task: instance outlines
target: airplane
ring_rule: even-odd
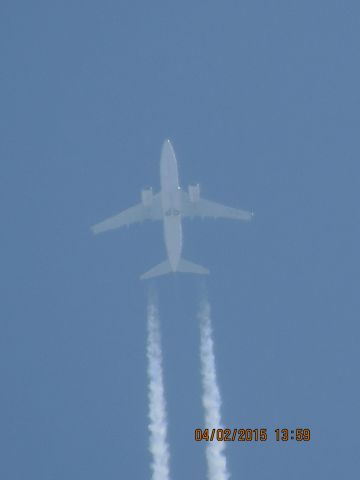
[[[167,259],[141,275],[140,279],[144,280],[174,272],[201,274],[208,274],[210,270],[182,258],[182,218],[189,217],[202,217],[225,218],[241,220],[251,220],[253,213],[248,211],[228,207],[215,202],[203,199],[200,195],[200,185],[189,185],[187,193],[180,186],[176,156],[171,142],[168,138],[163,144],[160,162],[160,175],[161,189],[159,193],[153,194],[152,187],[141,191],[141,203],[90,227],[95,235],[103,232],[146,220],[163,220],[164,232],[164,237],[167,254]]]

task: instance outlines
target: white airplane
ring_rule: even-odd
[[[201,217],[226,218],[242,220],[251,220],[254,213],[225,206],[218,203],[206,200],[200,197],[200,185],[189,185],[188,193],[180,188],[176,156],[170,140],[166,140],[163,144],[160,163],[160,171],[161,191],[153,195],[152,188],[143,190],[141,194],[141,203],[103,221],[91,227],[92,231],[96,234],[146,220],[162,220],[164,227],[164,238],[168,258],[142,275],[140,279],[146,279],[174,272],[205,274],[210,273],[206,268],[181,258],[182,244],[182,217]]]

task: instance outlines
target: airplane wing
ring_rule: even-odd
[[[251,220],[253,216],[252,212],[225,206],[221,204],[201,198],[196,201],[191,201],[188,193],[182,191],[182,209],[181,214],[185,217],[200,217],[225,218],[243,220]]]
[[[115,229],[135,223],[139,223],[146,220],[160,220],[163,218],[161,206],[160,194],[154,195],[150,206],[145,206],[141,203],[125,210],[99,223],[92,226],[91,229],[95,235],[109,230]]]

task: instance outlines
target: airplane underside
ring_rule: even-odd
[[[225,206],[218,203],[204,199],[200,195],[200,185],[190,185],[187,192],[180,189],[177,162],[170,140],[166,140],[163,145],[160,163],[160,171],[161,191],[154,195],[152,189],[142,190],[141,195],[141,203],[119,213],[93,226],[92,231],[96,234],[146,220],[161,220],[164,224],[164,239],[168,258],[142,275],[140,279],[147,279],[175,272],[201,274],[208,274],[209,270],[181,257],[182,247],[182,218],[206,217],[235,219],[240,220],[251,220],[253,213],[247,211]]]

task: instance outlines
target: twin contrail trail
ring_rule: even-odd
[[[147,348],[148,370],[149,428],[150,434],[149,447],[152,457],[151,467],[152,471],[152,480],[170,480],[169,462],[170,458],[167,436],[167,417],[163,378],[162,353],[161,346],[160,323],[156,295],[154,291],[149,291],[147,310]],[[203,298],[200,303],[198,315],[200,322],[200,352],[202,387],[202,402],[204,410],[205,427],[210,430],[221,428],[221,397],[216,375],[214,348],[211,320],[211,311],[209,301]],[[220,442],[215,439],[206,445],[206,455],[209,480],[227,480],[231,477],[228,472],[224,450],[224,442]]]
[[[202,401],[204,409],[205,425],[209,430],[213,429],[221,428],[221,397],[216,375],[215,358],[213,344],[211,318],[211,311],[209,301],[202,299],[198,315],[200,322],[200,350],[201,370],[203,394],[202,395]],[[215,439],[206,445],[206,454],[209,480],[226,480],[230,478],[227,468],[226,459],[224,452],[224,442],[219,442]]]
[[[148,297],[147,314],[147,351],[148,367],[147,371],[148,375],[149,425],[150,436],[149,447],[152,457],[152,480],[170,480],[169,457],[169,447],[167,441],[167,421],[166,404],[164,391],[161,342],[159,317],[156,297],[155,293],[149,291]]]

